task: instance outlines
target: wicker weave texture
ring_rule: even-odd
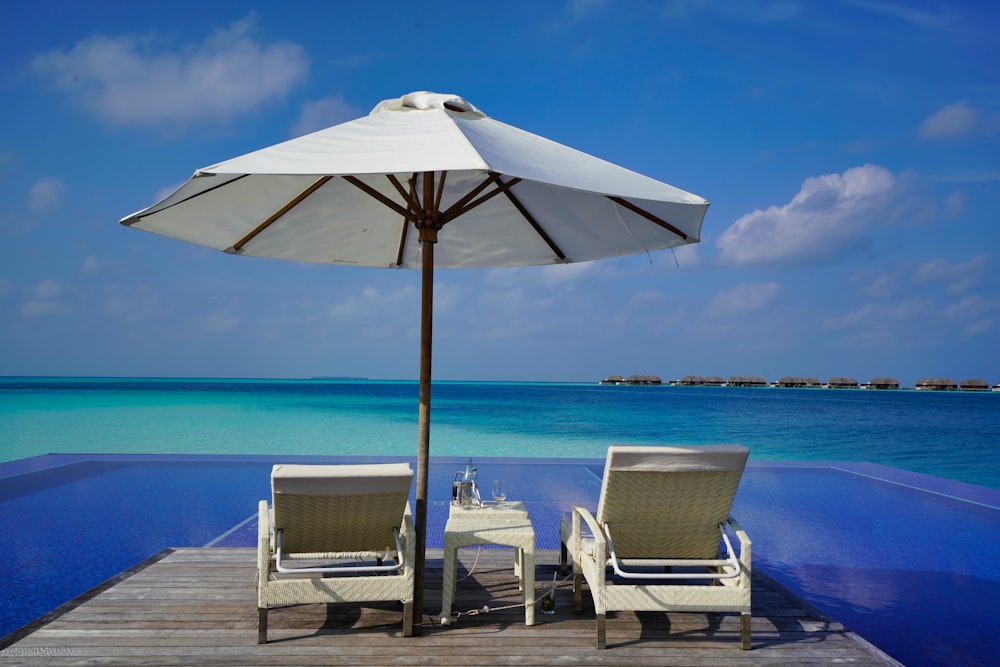
[[[612,471],[606,476],[598,509],[597,520],[599,525],[608,524],[618,558],[675,558],[706,559],[717,557],[720,537],[718,525],[726,521],[741,477],[741,471],[667,472],[632,471]]]
[[[287,494],[274,494],[274,514],[275,528],[282,531],[282,549],[288,552],[327,552],[335,545],[337,551],[376,551],[394,548],[393,528],[399,528],[407,498],[407,493],[389,493],[333,496]]]
[[[260,501],[258,513],[258,572],[257,577],[258,607],[262,609],[293,604],[399,600],[405,603],[413,602],[415,575],[413,564],[415,559],[415,532],[412,517],[404,498],[405,511],[395,524],[400,527],[400,535],[404,553],[404,566],[398,574],[366,576],[316,576],[286,575],[276,572],[274,555],[275,549],[267,501]],[[322,545],[324,553],[341,557],[350,556],[347,552],[330,551],[339,547],[339,542],[334,539]]]

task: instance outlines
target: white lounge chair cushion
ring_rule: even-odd
[[[606,464],[608,470],[664,471],[691,472],[720,471],[743,471],[750,451],[741,445],[711,445],[684,447],[678,446],[627,446],[616,445],[609,447]]]
[[[390,463],[385,464],[331,465],[315,465],[281,464],[273,466],[271,478],[273,494],[315,495],[328,496],[394,493],[408,493],[412,482],[413,472],[408,463]]]
[[[594,539],[588,524],[581,521],[581,549],[584,554],[593,555],[594,545]],[[567,545],[572,533],[572,511],[563,513],[561,518],[560,527],[560,532],[563,543]]]

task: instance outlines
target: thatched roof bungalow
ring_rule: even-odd
[[[706,376],[705,379],[705,386],[726,386],[727,383],[724,377],[718,376]]]
[[[662,384],[662,380],[659,376],[651,375],[632,375],[627,378],[626,383],[630,385],[658,385]]]
[[[835,389],[856,388],[859,386],[856,379],[847,377],[833,377],[828,380],[826,387]]]
[[[625,378],[619,375],[614,375],[600,381],[600,384],[614,385],[618,385],[625,384]]]
[[[958,386],[956,382],[950,378],[946,379],[942,378],[926,378],[918,381],[915,386],[916,390],[951,391],[957,390]]]
[[[809,378],[803,377],[784,376],[775,383],[775,386],[782,388],[817,388],[822,386],[818,378],[810,377]]]
[[[688,375],[673,383],[680,386],[702,386],[706,383],[703,377],[695,375]]]
[[[767,382],[765,378],[757,376],[731,376],[728,380],[728,386],[735,387],[767,387]]]
[[[965,379],[959,385],[960,390],[973,391],[986,391],[990,389],[989,385],[986,381],[979,379]]]
[[[887,377],[876,377],[871,380],[862,387],[870,389],[891,390],[899,389],[899,382],[895,378]]]

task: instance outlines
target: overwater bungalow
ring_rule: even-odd
[[[784,388],[818,388],[822,386],[818,378],[810,377],[798,377],[784,376],[777,381],[773,386]]]
[[[728,386],[735,387],[767,387],[767,382],[765,378],[757,376],[731,376],[728,380]]]
[[[654,375],[632,375],[627,378],[626,383],[630,385],[662,385],[662,378]]]
[[[899,382],[895,378],[887,377],[878,377],[861,386],[862,388],[884,390],[894,390],[899,389]]]
[[[986,381],[979,379],[965,379],[959,385],[959,389],[966,391],[987,391],[990,387]]]
[[[706,383],[703,377],[695,375],[687,375],[680,379],[671,383],[677,386],[702,386]]]
[[[726,379],[720,376],[706,376],[704,383],[707,386],[718,386],[720,387],[728,385]]]
[[[854,378],[846,377],[831,377],[825,386],[833,389],[858,388],[859,384]]]
[[[949,391],[957,390],[958,386],[956,382],[950,378],[946,379],[940,378],[926,378],[918,381],[915,385],[915,390]]]
[[[626,383],[625,378],[619,375],[613,375],[600,381],[600,384],[605,385],[622,385]]]

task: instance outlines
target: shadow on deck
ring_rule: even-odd
[[[536,625],[526,628],[509,549],[461,550],[454,610],[463,613],[448,627],[439,624],[442,565],[442,550],[428,550],[423,631],[420,637],[403,638],[401,605],[390,603],[298,606],[271,610],[268,645],[256,645],[255,550],[246,548],[169,549],[0,640],[0,663],[27,665],[314,665],[335,663],[342,665],[509,665],[556,664],[617,665],[822,664],[895,665],[899,664],[840,624],[823,616],[764,575],[753,575],[753,651],[739,650],[739,615],[726,614],[619,612],[607,615],[607,651],[594,648],[596,630],[592,602],[585,592],[583,615],[573,615],[571,579],[558,583],[555,615],[536,614]],[[558,551],[536,552],[537,591],[540,596],[557,570]]]

